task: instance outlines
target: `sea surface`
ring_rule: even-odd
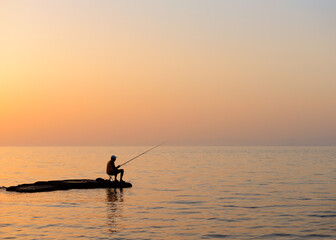
[[[0,190],[0,239],[168,239],[336,239],[336,147],[180,147],[162,146],[123,166],[125,173],[124,179],[132,183],[134,187],[126,189],[99,189],[59,191],[39,193],[17,193]],[[99,177],[107,178],[105,172],[106,164],[112,154],[118,155],[117,165],[147,150],[150,146],[141,147],[0,147],[0,186],[8,186],[44,180],[77,179],[83,178],[94,179]]]

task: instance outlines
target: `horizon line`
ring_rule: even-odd
[[[175,144],[177,145],[171,144],[165,144],[161,147],[167,146],[165,147],[336,147],[336,144],[323,144],[319,145],[313,144],[296,144],[288,145],[284,144],[264,145],[254,145],[250,144],[242,145],[231,145],[209,144]],[[77,145],[73,144],[75,145],[0,145],[0,147],[137,147],[150,146],[154,146],[155,144],[152,145],[148,144],[132,144],[110,145],[93,145],[95,144],[89,145]]]

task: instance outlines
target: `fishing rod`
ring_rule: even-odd
[[[121,166],[122,166],[132,161],[148,152],[166,143],[167,142],[164,142],[160,144],[151,148],[148,150],[146,150],[146,151],[127,161],[120,165]]]

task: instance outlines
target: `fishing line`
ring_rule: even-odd
[[[120,165],[121,166],[122,166],[130,162],[143,155],[146,153],[147,153],[152,150],[166,143],[167,142],[164,142],[160,144],[151,148],[140,154],[135,157],[134,157]]]

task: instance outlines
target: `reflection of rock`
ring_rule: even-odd
[[[81,179],[66,180],[46,181],[41,181],[30,184],[23,184],[6,188],[7,191],[26,192],[40,192],[60,190],[77,189],[81,189],[104,188],[125,188],[132,187],[132,183],[105,180],[100,178],[95,179],[97,180]]]
[[[114,189],[110,188],[106,189],[106,200],[108,208],[107,216],[108,222],[107,220],[108,230],[110,233],[117,232],[120,228],[117,223],[117,218],[120,217],[121,203],[123,202],[123,198],[122,187],[119,191],[116,189]]]

